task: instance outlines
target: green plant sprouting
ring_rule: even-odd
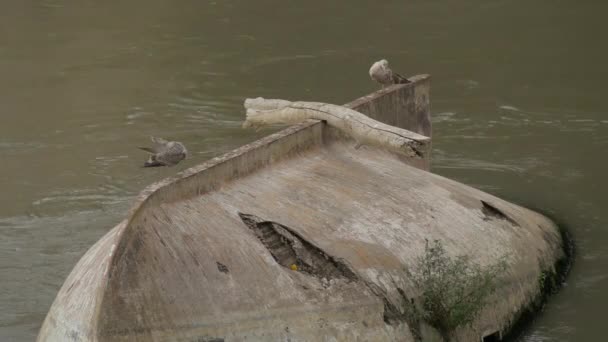
[[[472,323],[487,304],[491,296],[497,290],[497,280],[505,270],[507,266],[506,255],[491,265],[482,266],[471,260],[469,256],[458,256],[452,257],[448,255],[440,241],[436,240],[431,243],[427,239],[424,253],[417,261],[412,278],[416,286],[422,291],[418,306],[415,310],[419,320],[423,320],[437,329],[445,341],[449,341],[452,334],[458,327]]]

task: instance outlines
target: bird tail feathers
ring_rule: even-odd
[[[153,154],[156,153],[155,149],[148,147],[137,147],[140,149]]]
[[[396,84],[400,84],[411,83],[411,81],[410,81],[406,78],[397,73],[393,73],[393,82]]]
[[[158,167],[166,165],[155,160],[149,159],[151,160],[146,161],[143,166],[144,168],[151,167]]]

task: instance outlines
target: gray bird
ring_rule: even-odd
[[[404,77],[394,72],[389,68],[389,62],[385,59],[376,62],[370,67],[369,74],[371,79],[381,84],[383,89],[387,85],[407,83],[410,83],[410,81]]]
[[[151,137],[152,142],[154,143],[153,147],[138,147],[141,149],[150,153],[149,159],[144,163],[144,167],[173,166],[177,164],[187,156],[187,151],[184,145],[180,142],[170,141],[160,138]]]

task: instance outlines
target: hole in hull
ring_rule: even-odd
[[[326,253],[289,228],[276,222],[267,221],[253,215],[247,214],[239,213],[240,218],[254,233],[257,237],[269,251],[277,263],[284,267],[294,271],[300,271],[319,278],[333,279],[338,278],[343,278],[354,280],[356,276],[347,265]]]
[[[506,220],[515,226],[519,226],[519,224],[514,220],[507,215],[502,211],[488,202],[481,200],[482,206],[481,210],[485,217],[484,219],[486,220],[499,219]]]
[[[488,335],[486,335],[480,340],[483,342],[497,342],[502,340],[502,337],[499,330]]]
[[[338,278],[350,281],[363,283],[372,293],[382,300],[384,305],[383,316],[384,322],[389,325],[397,325],[403,322],[407,322],[409,318],[408,313],[403,310],[402,305],[411,305],[402,289],[397,289],[402,299],[402,303],[393,303],[384,289],[372,282],[361,278],[343,261],[326,253],[320,248],[308,241],[302,236],[290,228],[275,222],[264,220],[254,215],[239,213],[241,219],[247,227],[253,231],[255,235],[270,253],[276,262],[285,268],[302,272],[323,280],[329,280]],[[415,329],[415,324],[409,321],[410,328]]]
[[[218,270],[219,271],[223,273],[229,273],[229,270],[227,266],[223,264],[218,261],[216,261],[216,263]]]

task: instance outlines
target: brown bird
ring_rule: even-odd
[[[369,74],[371,79],[381,84],[383,89],[387,85],[409,83],[411,82],[408,79],[394,72],[389,68],[389,62],[385,59],[376,62],[370,67]]]
[[[170,141],[160,138],[151,137],[152,142],[154,143],[153,147],[138,147],[141,149],[150,153],[149,159],[144,163],[144,167],[173,166],[177,164],[187,156],[187,151],[184,145],[180,142]]]

